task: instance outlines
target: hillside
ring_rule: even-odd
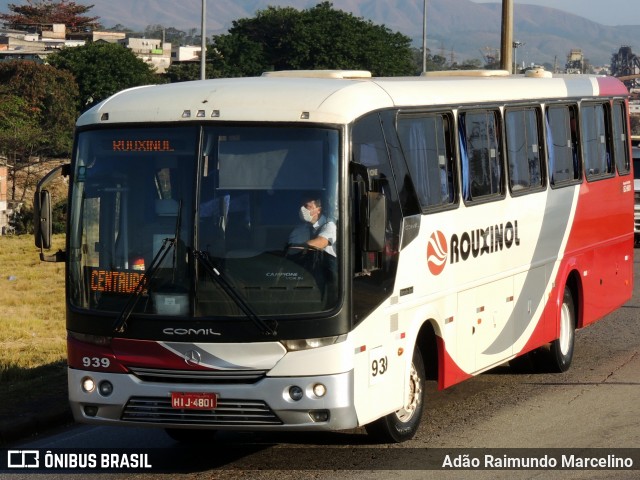
[[[556,9],[519,4],[514,9],[514,40],[525,43],[517,52],[517,60],[529,63],[564,63],[571,48],[580,48],[593,65],[609,63],[611,55],[622,45],[630,45],[635,52],[640,51],[640,26],[610,27]],[[428,47],[435,53],[452,56],[458,61],[481,57],[485,48],[499,49],[500,37],[501,3],[474,3],[468,0],[428,0]],[[170,0],[75,0],[80,4],[95,5],[90,13],[99,17],[105,28],[120,24],[132,29],[142,31],[148,25],[158,24],[183,30],[200,29],[201,0],[184,0],[177,2]],[[415,40],[416,45],[421,45],[422,27],[422,0],[333,0],[334,7],[386,26],[392,30],[401,32]],[[254,16],[255,12],[270,6],[292,6],[301,9],[316,5],[320,0],[228,0],[216,0],[207,2],[207,27],[209,35],[226,32],[234,20]],[[19,3],[15,0],[0,0],[0,12],[8,12],[7,3]]]

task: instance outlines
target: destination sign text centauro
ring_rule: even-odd
[[[99,269],[91,269],[90,278],[90,287],[91,291],[98,292],[115,293],[128,294],[134,292],[136,288],[142,279],[146,283],[143,272],[135,271],[114,271]]]

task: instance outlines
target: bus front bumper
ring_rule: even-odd
[[[132,374],[119,374],[78,370],[68,368],[68,381],[70,406],[76,421],[82,423],[173,428],[258,431],[313,431],[344,430],[359,426],[354,406],[353,381],[353,371],[332,375],[308,377],[264,377],[254,384],[219,384],[169,383],[144,381]],[[172,393],[216,393],[217,404],[214,409],[189,409],[173,408]]]

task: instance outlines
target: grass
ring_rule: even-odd
[[[42,372],[54,367],[63,365],[66,353],[65,308],[64,295],[64,263],[42,263],[39,258],[39,250],[34,245],[33,236],[0,236],[0,304],[2,315],[0,333],[0,402],[9,385],[19,381],[26,381],[36,379],[42,376]],[[53,251],[64,247],[64,235],[55,236]]]
[[[66,369],[66,342],[64,288],[64,264],[40,262],[39,251],[34,245],[33,236],[0,236],[0,307],[2,311],[0,334],[0,431],[4,431],[0,438],[1,446],[6,440],[4,427],[23,418],[33,418],[43,414],[68,416]],[[64,235],[54,236],[53,252],[64,247]],[[46,424],[38,424],[40,428],[46,428]]]

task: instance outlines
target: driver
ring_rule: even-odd
[[[307,197],[303,199],[299,214],[302,223],[294,228],[289,237],[289,244],[294,245],[307,245],[318,250],[322,250],[333,257],[337,256],[334,247],[336,236],[336,224],[332,221],[326,218],[322,213],[322,206],[320,198],[311,197]]]

